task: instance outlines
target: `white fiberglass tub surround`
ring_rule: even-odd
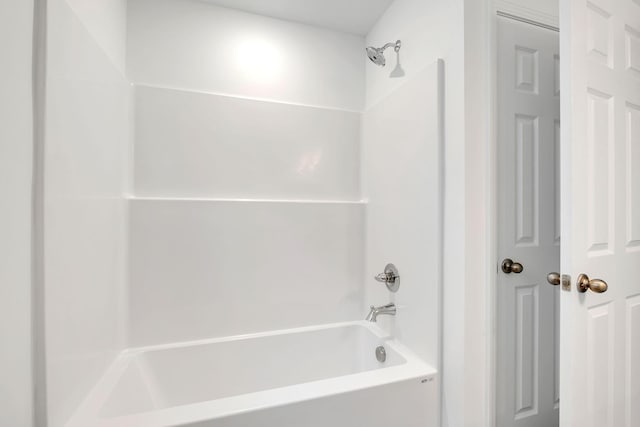
[[[349,322],[243,336],[126,350],[108,371],[70,422],[67,427],[158,427],[165,426],[232,427],[317,427],[329,425],[334,427],[373,426],[431,427],[437,425],[437,380],[435,371],[373,324],[366,322]],[[377,362],[374,349],[381,345],[386,348],[386,362]]]

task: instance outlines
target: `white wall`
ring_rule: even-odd
[[[363,165],[368,201],[366,216],[367,243],[366,250],[366,300],[368,305],[381,305],[393,301],[396,305],[398,314],[394,317],[381,316],[378,321],[381,325],[387,324],[394,337],[409,347],[424,360],[435,367],[439,366],[441,274],[442,186],[441,172],[443,103],[440,95],[443,82],[441,62],[435,62],[420,72],[414,73],[389,95],[363,114]],[[393,262],[400,271],[400,288],[397,293],[390,293],[384,285],[376,282],[371,278],[384,270],[387,262]]]
[[[136,90],[136,115],[134,181],[136,196],[185,197],[360,200],[360,114],[341,110],[311,107],[177,90],[138,86]]]
[[[365,40],[361,37],[232,10],[193,0],[133,0],[129,2],[128,66],[129,76],[135,83],[275,100],[359,111],[363,106],[364,88],[362,76],[366,57],[362,54]]]
[[[445,77],[445,123],[444,178],[445,186],[444,209],[444,269],[442,374],[443,385],[442,418],[443,426],[461,427],[465,423],[464,392],[465,370],[464,343],[464,314],[461,309],[464,303],[465,271],[460,268],[459,260],[463,258],[465,247],[465,204],[464,191],[465,170],[464,91],[465,87],[464,38],[464,6],[462,1],[442,0],[427,1],[417,0],[396,0],[366,38],[368,44],[377,45],[402,38],[401,60],[408,79],[439,58],[444,59]],[[368,64],[367,71],[367,105],[372,105],[401,84],[403,79],[389,79],[390,66],[383,69]],[[390,53],[391,64],[395,65],[394,55]]]
[[[510,3],[523,7],[538,11],[539,12],[558,17],[559,13],[559,0],[498,0],[499,1],[507,1]]]
[[[223,8],[191,0],[131,0],[129,7],[129,73],[136,85],[135,106],[134,182],[132,194],[130,293],[131,346],[230,335],[363,318],[363,284],[364,206],[360,201],[360,113],[364,100],[364,38]]]
[[[457,91],[454,83],[459,81],[463,73],[462,64],[463,57],[460,50],[462,46],[462,34],[457,32],[463,17],[461,4],[457,1],[446,1],[396,0],[366,36],[366,45],[379,46],[398,39],[403,40],[400,55],[401,63],[407,78],[389,78],[389,74],[396,63],[396,56],[392,49],[386,50],[387,65],[384,69],[368,62],[366,66],[366,107],[374,105],[408,79],[433,63],[438,58],[445,59],[447,77],[451,76],[447,88],[448,97],[462,93],[462,87]],[[450,107],[454,113],[459,105],[454,104]]]
[[[362,277],[363,205],[359,203],[290,202],[186,200],[133,200],[131,215],[131,345],[135,346],[241,334],[350,320],[363,311]]]
[[[0,3],[0,48],[3,64],[0,68],[0,218],[0,302],[0,380],[0,426],[27,427],[32,426],[33,394],[31,366],[31,222],[32,150],[33,146],[32,123],[32,89],[31,82],[33,15],[33,2],[22,0],[6,0]]]
[[[75,13],[83,23],[86,30],[91,36],[96,45],[100,47],[120,72],[125,73],[126,55],[126,19],[122,17],[127,6],[127,0],[67,0],[68,5]]]
[[[99,10],[92,10],[91,18],[85,21],[65,0],[51,0],[47,6],[47,56],[44,173],[44,271],[46,342],[46,371],[49,427],[59,427],[63,424],[123,346],[125,336],[123,327],[126,268],[126,242],[127,206],[123,197],[128,172],[130,87],[115,58],[124,58],[123,46],[107,55],[106,45],[114,49],[119,43],[98,43],[89,28],[103,34],[115,34],[123,28],[126,16],[123,2],[117,14],[107,2],[100,3],[108,10],[102,15]],[[100,26],[95,24],[101,15]]]

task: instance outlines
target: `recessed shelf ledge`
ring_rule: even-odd
[[[194,197],[172,197],[138,196],[130,195],[125,198],[134,201],[164,201],[187,202],[232,202],[255,203],[282,203],[315,204],[345,204],[362,205],[367,204],[367,200],[343,200],[321,199],[275,199],[253,198],[216,198]]]

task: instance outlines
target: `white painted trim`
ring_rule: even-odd
[[[0,394],[0,426],[33,427],[33,379],[32,308],[31,275],[32,247],[31,205],[33,138],[33,89],[30,72],[33,66],[32,49],[34,33],[33,29],[34,7],[33,0],[4,0],[0,5],[0,46],[4,63],[2,77],[0,84],[0,112],[4,120],[0,129],[0,209],[2,220],[0,227]]]
[[[508,13],[501,11],[497,11],[497,15],[503,17],[528,24],[557,32],[559,32],[559,28],[557,27],[545,24],[529,19],[521,17]]]
[[[437,372],[441,374],[443,370],[444,362],[444,282],[445,278],[444,273],[444,266],[445,232],[444,222],[445,208],[445,161],[446,129],[445,104],[446,100],[445,85],[445,63],[443,58],[437,58],[438,76],[438,123],[439,133],[438,137],[439,169],[438,174],[440,184],[438,190],[438,204],[439,208],[438,217],[438,222],[440,229],[438,236],[439,242],[438,263],[437,261],[438,299],[438,346],[438,362],[436,368]],[[437,425],[441,427],[444,416],[443,400],[444,390],[444,381],[440,380],[438,386],[438,395],[440,400],[438,404]]]
[[[498,162],[498,136],[497,132],[498,118],[498,104],[497,99],[498,77],[497,67],[498,55],[498,33],[497,29],[498,17],[492,8],[488,22],[489,44],[487,48],[489,58],[488,71],[489,109],[490,113],[489,120],[490,131],[487,143],[488,156],[489,182],[487,198],[488,221],[487,261],[490,265],[486,279],[487,287],[487,308],[488,312],[487,319],[488,324],[487,345],[487,393],[487,418],[484,426],[495,427],[497,422],[497,292],[498,234],[498,174],[497,170]]]
[[[34,21],[32,78],[33,98],[33,123],[32,194],[32,262],[31,266],[32,274],[32,345],[33,349],[32,366],[34,377],[34,426],[44,427],[48,426],[47,381],[46,361],[45,306],[44,259],[44,193],[45,117],[46,76],[47,52],[47,0],[34,0]]]
[[[490,205],[492,172],[490,168],[490,140],[493,133],[492,116],[490,108],[492,98],[490,81],[491,59],[489,52],[491,44],[490,22],[494,14],[492,0],[465,0],[465,36],[464,40],[465,64],[465,209],[465,250],[463,262],[465,266],[464,328],[464,352],[466,356],[464,363],[464,426],[488,427],[488,421],[491,417],[491,384],[493,380],[490,376],[491,350],[488,338],[491,334],[490,292],[491,274],[494,269],[491,257],[492,219]]]
[[[502,12],[519,17],[545,25],[557,28],[559,27],[559,17],[556,15],[552,15],[527,7],[520,5],[508,0],[494,0],[494,10]]]

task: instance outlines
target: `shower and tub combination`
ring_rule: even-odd
[[[365,425],[382,426],[400,422],[406,427],[436,425],[437,371],[418,357],[408,348],[376,325],[378,315],[396,316],[396,306],[392,303],[379,307],[372,306],[365,320],[258,333],[245,335],[137,348],[124,351],[97,385],[69,423],[67,427],[125,427],[134,426],[157,427],[190,425],[224,427],[303,425],[308,427]],[[392,263],[375,279],[384,283],[392,293],[399,290],[399,275]]]
[[[46,415],[49,427],[111,427],[370,426],[437,427],[440,413],[440,352],[443,102],[443,61],[422,54],[422,30],[403,35],[404,22],[420,23],[425,13],[404,0],[359,0],[358,13],[327,12],[327,2],[304,0],[305,8],[283,8],[265,1],[128,0],[107,11],[87,6],[87,0],[51,0],[48,10],[47,112],[45,167],[45,338]]]
[[[197,425],[202,427],[293,426],[323,427],[328,425],[343,426],[363,425],[384,426],[400,422],[407,427],[436,425],[437,371],[418,357],[408,348],[376,325],[379,315],[396,316],[396,306],[391,303],[380,307],[372,306],[365,320],[258,333],[245,335],[130,349],[121,354],[67,425],[71,427],[126,427],[133,426],[156,427]],[[393,267],[377,276],[393,292],[397,292],[399,283],[398,271]]]

